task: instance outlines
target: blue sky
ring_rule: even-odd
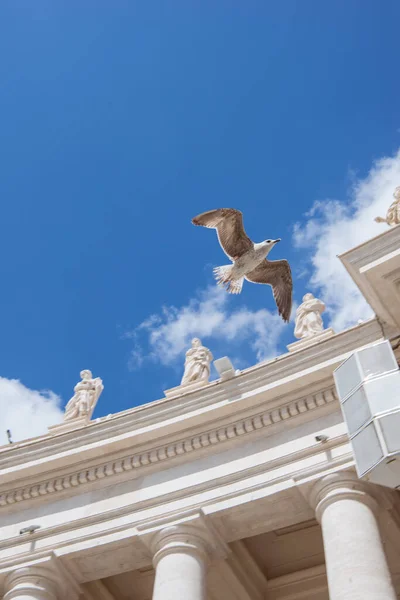
[[[105,389],[93,416],[98,417],[162,397],[164,390],[179,383],[186,342],[197,333],[217,357],[228,354],[240,368],[283,352],[293,338],[293,324],[280,324],[269,288],[245,285],[242,296],[231,298],[215,294],[212,267],[227,262],[213,232],[191,226],[190,218],[203,210],[224,206],[242,209],[248,234],[255,240],[282,237],[270,258],[288,258],[293,268],[296,303],[309,288],[327,302],[326,324],[346,327],[369,313],[346,279],[343,285],[355,309],[347,317],[337,291],[342,275],[337,271],[335,253],[353,246],[352,240],[382,232],[382,225],[358,226],[378,207],[384,212],[400,173],[399,55],[398,40],[400,5],[393,0],[380,3],[355,1],[203,2],[69,1],[5,1],[0,4],[0,165],[0,195],[2,202],[0,329],[0,384],[1,429],[17,426],[18,406],[42,414],[69,399],[81,369],[89,368],[104,380]],[[41,400],[40,390],[52,390],[48,400]]]

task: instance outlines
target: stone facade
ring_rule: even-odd
[[[47,435],[0,448],[0,596],[8,600],[60,600],[78,598],[93,600],[286,600],[390,600],[400,597],[400,493],[358,479],[334,384],[332,371],[357,349],[400,334],[400,228],[395,227],[340,257],[376,314],[375,318],[337,334],[318,335],[274,360],[259,364],[228,379],[182,388],[181,393],[95,421],[78,420],[73,429],[59,427]],[[20,531],[35,524],[32,533]]]

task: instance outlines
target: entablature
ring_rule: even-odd
[[[400,226],[395,226],[375,237],[339,256],[341,261],[373,310],[385,326],[387,335],[391,336],[400,333]]]
[[[172,434],[163,442],[160,438],[156,444],[152,441],[136,447],[134,451],[116,453],[107,460],[92,459],[81,462],[77,470],[65,465],[64,468],[24,477],[18,487],[18,478],[13,478],[11,487],[2,482],[0,489],[0,509],[29,501],[41,502],[81,493],[133,479],[175,466],[184,462],[191,462],[211,454],[222,452],[260,438],[278,433],[284,427],[286,431],[298,427],[303,423],[339,411],[335,388],[326,381],[325,385],[301,390],[294,392],[273,406],[266,403],[262,410],[255,412],[248,409],[232,416],[229,420],[223,419],[212,423],[213,427],[207,430],[201,425],[186,431],[184,437]]]

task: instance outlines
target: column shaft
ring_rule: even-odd
[[[344,483],[327,476],[325,488],[320,489],[317,509],[317,517],[321,523],[324,545],[330,600],[396,600],[396,594],[393,588],[375,512],[379,506],[359,481],[355,482],[351,476]]]
[[[156,568],[156,573],[153,596],[153,600],[206,600],[205,579],[205,566],[202,557],[194,554],[173,553],[163,556],[159,561]]]

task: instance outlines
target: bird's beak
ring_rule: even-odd
[[[274,244],[275,244],[281,241],[281,238],[277,238],[279,239],[274,240]]]

